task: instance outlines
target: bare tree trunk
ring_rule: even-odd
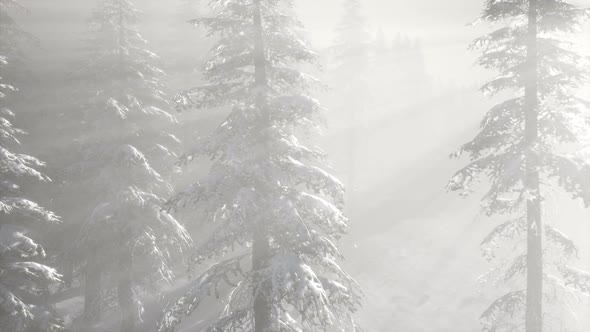
[[[271,118],[266,99],[266,90],[268,82],[266,72],[266,61],[264,45],[260,0],[254,0],[254,13],[253,22],[256,33],[254,44],[254,53],[255,83],[257,90],[256,105],[262,116],[261,122],[263,130],[270,126]],[[272,325],[272,309],[267,292],[270,291],[265,287],[261,287],[253,290],[254,304],[254,332],[270,332]],[[270,248],[268,236],[264,229],[264,225],[260,224],[253,232],[252,259],[252,271],[255,277],[255,284],[261,284],[256,282],[256,278],[262,277],[257,273],[265,267],[270,255]]]
[[[74,268],[73,264],[69,259],[68,261],[64,263],[62,268],[63,274],[62,272],[63,278],[63,284],[65,288],[71,288],[72,286],[73,280]]]
[[[101,300],[102,302],[101,294],[102,290],[101,279],[101,270],[97,260],[97,255],[95,251],[93,251],[88,254],[87,260],[87,264],[85,272],[84,299],[84,319],[85,323],[90,325],[98,323],[101,318]]]
[[[256,33],[254,49],[255,83],[258,88],[265,88],[268,84],[266,72],[266,63],[264,43],[262,22],[261,15],[261,9],[260,0],[255,0],[254,2],[255,8],[253,22]],[[268,118],[268,112],[264,115]],[[265,94],[263,93],[259,93],[259,96]]]
[[[526,164],[526,188],[528,192],[527,205],[527,281],[526,318],[526,332],[542,332],[543,322],[543,307],[542,303],[543,293],[543,226],[541,210],[540,186],[538,164],[538,122],[537,51],[537,22],[538,0],[529,0],[528,40],[527,45],[527,73],[525,91],[525,132],[527,145]]]
[[[358,162],[357,157],[358,159],[358,143],[360,135],[360,131],[361,129],[357,126],[360,126],[358,114],[359,110],[356,109],[357,103],[354,103],[354,107],[351,111],[350,119],[352,120],[351,122],[348,151],[348,169],[347,198],[347,203],[353,202],[355,197],[355,188],[357,184],[356,178],[358,166],[357,164]]]
[[[272,319],[272,310],[267,294],[268,290],[267,287],[261,287],[258,289],[254,288],[254,332],[269,332],[271,327]],[[257,273],[260,269],[264,268],[265,265],[270,253],[270,249],[269,242],[265,234],[261,231],[257,231],[254,235],[252,258],[252,268],[255,276],[255,280],[260,277]]]
[[[117,290],[118,294],[118,302],[121,315],[121,332],[134,332],[135,330],[136,308],[134,302],[132,287],[132,255],[130,249],[125,249],[120,258],[119,263],[119,277]]]

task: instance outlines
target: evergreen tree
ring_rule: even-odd
[[[510,220],[495,228],[482,243],[486,257],[493,259],[502,240],[516,242],[508,250],[515,255],[485,277],[495,276],[517,288],[494,302],[482,315],[484,331],[514,331],[541,332],[544,327],[553,332],[551,310],[543,310],[543,305],[553,303],[555,293],[565,296],[575,290],[588,292],[588,275],[567,265],[567,259],[576,253],[575,245],[548,220],[543,212],[552,185],[558,184],[575,198],[581,198],[586,205],[590,205],[590,175],[588,165],[584,160],[567,153],[567,147],[580,143],[587,130],[588,103],[575,97],[574,92],[588,76],[585,58],[575,52],[567,37],[575,33],[584,19],[588,17],[588,12],[562,0],[487,0],[482,19],[494,23],[508,22],[505,26],[475,41],[473,47],[483,51],[478,63],[485,68],[499,70],[499,75],[483,86],[482,91],[494,95],[500,92],[513,93],[514,97],[498,104],[488,111],[481,124],[481,131],[473,140],[462,146],[456,156],[467,153],[473,161],[451,179],[450,189],[467,193],[478,176],[487,175],[491,187],[483,199],[483,207],[486,215],[506,215]],[[525,285],[517,280],[519,275],[526,275]]]
[[[229,107],[229,113],[225,121],[182,159],[187,162],[199,156],[209,157],[213,165],[207,177],[170,201],[171,208],[192,204],[202,208],[204,218],[214,229],[192,258],[191,267],[210,258],[221,258],[195,281],[191,290],[167,309],[158,327],[158,331],[173,331],[185,315],[191,314],[208,293],[227,290],[226,305],[219,319],[210,323],[206,331],[320,331],[334,325],[356,329],[350,315],[359,306],[359,291],[356,282],[340,268],[337,262],[341,255],[334,242],[346,231],[347,221],[341,211],[343,204],[343,185],[319,166],[324,154],[319,148],[304,145],[299,137],[319,127],[321,107],[308,93],[319,84],[317,80],[299,71],[295,64],[314,60],[316,55],[300,37],[301,24],[294,16],[291,0],[212,0],[215,17],[194,20],[194,24],[202,24],[219,37],[203,73],[211,84],[179,94],[176,99],[180,109]]]
[[[94,324],[100,321],[103,302],[116,301],[121,314],[121,332],[134,331],[140,312],[138,291],[172,279],[171,263],[190,245],[190,239],[184,227],[173,217],[161,209],[165,199],[172,191],[170,178],[176,170],[172,163],[177,157],[175,150],[179,148],[179,141],[175,136],[164,131],[162,123],[175,123],[174,117],[166,111],[168,104],[163,81],[163,71],[156,66],[157,56],[146,48],[147,43],[136,29],[141,14],[129,0],[101,0],[89,21],[90,30],[83,56],[85,61],[73,75],[80,82],[88,82],[80,85],[80,99],[85,101],[80,106],[83,135],[78,138],[81,161],[71,168],[72,183],[89,198],[85,203],[88,213],[74,248],[80,271],[85,275],[85,297],[84,316],[87,324]]]
[[[14,112],[9,109],[13,95],[19,90],[6,79],[17,76],[22,67],[23,54],[21,50],[21,43],[31,39],[30,35],[23,31],[19,27],[9,15],[9,10],[25,10],[20,4],[11,0],[0,0],[0,74],[0,150],[0,329],[8,331],[63,331],[63,324],[50,307],[45,304],[43,300],[50,292],[50,287],[61,282],[60,276],[54,268],[46,265],[46,254],[42,246],[35,240],[45,227],[58,223],[59,219],[55,214],[23,196],[22,186],[30,179],[49,182],[49,178],[38,170],[45,164],[33,156],[14,151],[20,146],[19,137],[26,132],[13,126]]]
[[[179,13],[182,18],[188,20],[189,20],[196,16],[194,15],[199,13],[201,9],[201,0],[180,0],[179,6]]]
[[[344,14],[336,31],[336,40],[332,50],[334,54],[333,60],[336,65],[334,72],[335,92],[338,97],[337,108],[345,114],[348,119],[348,124],[352,131],[349,136],[348,181],[347,185],[353,192],[356,185],[355,176],[357,169],[359,146],[361,135],[362,124],[366,123],[366,105],[369,99],[366,77],[370,59],[371,38],[365,18],[361,14],[362,6],[360,0],[343,0]]]
[[[405,35],[403,39],[395,38],[392,49],[393,61],[392,76],[393,80],[392,85],[398,88],[397,103],[406,106],[416,103],[415,96],[423,96],[418,102],[423,102],[426,96],[431,96],[432,92],[431,79],[426,70],[426,64],[423,47],[419,40],[411,40]]]

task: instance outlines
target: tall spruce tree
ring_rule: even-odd
[[[161,207],[172,190],[170,178],[175,170],[174,163],[179,142],[175,136],[163,130],[163,123],[175,123],[174,117],[167,112],[168,103],[163,82],[163,71],[156,66],[157,56],[146,48],[147,42],[140,36],[137,27],[141,14],[129,0],[100,0],[89,21],[90,30],[84,53],[84,62],[73,75],[80,83],[82,134],[78,139],[81,161],[71,168],[72,181],[87,198],[88,214],[74,248],[79,267],[84,276],[85,297],[84,314],[86,325],[100,323],[102,309],[105,302],[116,302],[121,314],[121,332],[133,332],[139,317],[139,290],[172,279],[171,263],[190,245],[190,238],[183,226]]]
[[[547,220],[544,210],[552,185],[558,185],[575,198],[581,198],[588,207],[590,203],[590,173],[586,161],[568,153],[568,149],[582,142],[587,130],[586,124],[589,118],[588,103],[576,97],[574,93],[583,81],[588,78],[587,59],[576,53],[568,38],[577,32],[589,12],[562,0],[486,0],[482,19],[489,22],[506,25],[474,42],[473,47],[482,51],[478,63],[485,68],[498,70],[499,75],[483,86],[482,91],[494,95],[501,93],[515,96],[489,109],[481,124],[481,131],[473,140],[462,146],[456,156],[467,153],[473,161],[454,176],[449,186],[451,190],[469,192],[473,182],[483,174],[489,179],[490,189],[483,199],[483,209],[488,216],[496,214],[508,216],[509,220],[495,228],[482,242],[485,256],[491,260],[496,257],[496,251],[503,241],[515,241],[508,250],[516,257],[501,259],[503,263],[486,276],[502,280],[517,288],[493,302],[481,317],[484,331],[514,331],[541,332],[544,328],[553,332],[551,311],[542,309],[545,304],[553,303],[552,293],[568,294],[571,290],[588,291],[588,274],[567,266],[567,258],[577,253],[573,242],[555,228],[556,221]],[[524,283],[516,281],[520,275],[526,275]]]
[[[215,228],[190,261],[193,266],[210,258],[220,258],[196,280],[191,290],[167,309],[158,327],[158,331],[173,331],[183,317],[192,313],[208,293],[227,291],[224,310],[218,319],[209,323],[207,331],[319,331],[333,325],[355,329],[351,316],[360,303],[358,285],[337,263],[341,255],[334,243],[347,229],[347,220],[342,213],[344,191],[341,183],[319,166],[325,154],[317,147],[303,145],[300,137],[320,126],[321,106],[308,92],[319,84],[317,80],[299,71],[297,63],[313,61],[317,56],[300,37],[301,23],[295,18],[290,0],[213,0],[214,18],[195,19],[192,23],[205,25],[211,34],[220,36],[203,73],[211,84],[181,93],[176,98],[180,109],[199,108],[230,108],[226,120],[208,136],[203,139],[182,159],[187,162],[199,156],[208,157],[213,164],[207,177],[170,201],[171,208],[192,204],[202,209],[205,221]]]
[[[354,192],[356,184],[357,164],[358,160],[359,144],[362,137],[362,127],[365,122],[367,104],[370,99],[368,92],[369,88],[366,80],[370,59],[371,36],[368,31],[366,19],[362,15],[362,5],[360,0],[344,0],[343,4],[344,14],[336,30],[336,37],[335,44],[332,49],[333,53],[333,62],[337,65],[334,69],[334,87],[338,102],[336,106],[348,119],[347,123],[351,128],[348,145],[349,152],[348,163],[348,187],[350,192]]]
[[[46,253],[37,240],[45,228],[59,222],[59,218],[52,212],[25,197],[22,186],[31,179],[39,181],[51,181],[48,177],[37,170],[45,164],[32,156],[15,151],[20,144],[18,137],[26,133],[12,124],[15,114],[9,108],[18,90],[8,79],[21,76],[24,56],[21,48],[22,44],[33,38],[22,30],[8,14],[13,10],[25,10],[18,2],[10,0],[0,0],[0,178],[0,330],[5,331],[46,331],[51,332],[63,330],[63,323],[51,308],[42,300],[50,293],[50,287],[60,283],[60,276],[55,269],[47,265]]]

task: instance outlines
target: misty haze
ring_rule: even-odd
[[[590,332],[590,0],[0,0],[0,332]]]

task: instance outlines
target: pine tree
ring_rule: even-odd
[[[348,118],[348,125],[352,127],[348,145],[349,149],[348,186],[353,192],[356,185],[355,175],[357,171],[358,152],[361,135],[362,124],[366,122],[366,105],[369,99],[366,77],[370,59],[371,38],[365,18],[361,15],[362,7],[360,0],[345,0],[343,4],[344,14],[336,31],[336,39],[333,48],[333,61],[337,66],[334,70],[335,91],[338,97],[338,110],[343,112]]]
[[[75,250],[79,255],[80,268],[85,276],[85,299],[84,316],[87,324],[97,324],[100,320],[103,303],[115,300],[121,313],[121,332],[134,332],[140,312],[138,291],[156,285],[161,281],[172,281],[171,265],[190,244],[190,239],[184,227],[168,213],[163,212],[162,206],[171,191],[170,176],[176,171],[172,164],[177,158],[175,150],[179,148],[179,140],[173,135],[164,131],[161,122],[173,124],[176,119],[167,112],[168,104],[163,81],[163,71],[156,66],[158,57],[146,48],[147,43],[136,29],[141,14],[129,0],[101,0],[89,21],[90,31],[83,57],[85,61],[73,75],[81,84],[80,99],[86,101],[81,104],[83,134],[78,140],[81,159],[71,170],[79,191],[88,197],[88,215],[76,242]],[[114,293],[108,282],[114,278]]]
[[[23,196],[22,185],[30,179],[49,182],[49,178],[38,170],[45,164],[33,156],[14,151],[20,146],[19,137],[26,133],[12,124],[15,113],[9,109],[12,99],[19,90],[6,79],[18,76],[17,72],[21,71],[23,55],[20,44],[31,39],[30,35],[22,30],[9,15],[10,10],[25,10],[18,2],[10,0],[0,0],[0,74],[0,150],[0,326],[2,330],[18,332],[23,331],[63,331],[62,321],[51,308],[46,305],[43,300],[50,292],[50,287],[60,283],[60,276],[54,268],[46,265],[46,254],[42,246],[35,240],[46,227],[56,224],[60,221],[55,214]]]
[[[180,0],[179,6],[179,13],[183,20],[186,18],[186,20],[190,20],[191,18],[195,17],[195,14],[199,14],[201,7],[201,0]]]
[[[337,64],[337,70],[344,72],[344,75],[351,76],[356,72],[366,70],[369,60],[369,53],[371,46],[371,36],[368,30],[366,20],[362,15],[362,4],[360,0],[344,0],[343,4],[344,14],[336,30],[336,38],[333,50]]]
[[[507,215],[510,220],[495,228],[482,243],[486,257],[493,260],[502,241],[525,239],[526,247],[519,246],[517,241],[509,250],[517,255],[487,275],[520,287],[497,300],[481,315],[484,331],[493,331],[510,326],[515,331],[540,332],[545,328],[551,330],[551,311],[542,309],[554,293],[567,294],[573,290],[588,291],[588,278],[586,274],[567,265],[567,259],[576,253],[575,245],[544,216],[544,205],[555,182],[575,198],[581,198],[588,207],[590,203],[590,171],[586,162],[575,155],[568,154],[566,147],[582,143],[588,117],[588,102],[575,97],[574,92],[588,76],[586,59],[575,52],[567,37],[578,31],[581,23],[588,16],[588,12],[562,0],[487,0],[482,19],[494,23],[508,22],[505,26],[475,41],[472,46],[483,51],[478,63],[485,68],[499,70],[499,75],[483,86],[482,90],[488,94],[513,93],[514,97],[493,107],[482,120],[480,132],[473,140],[462,146],[456,156],[467,153],[473,161],[451,179],[450,189],[467,193],[478,176],[484,175],[488,177],[491,187],[483,199],[483,209],[487,215]],[[526,286],[515,280],[524,273]]]
[[[168,202],[171,208],[192,204],[203,209],[204,218],[215,230],[194,253],[191,266],[211,258],[220,259],[196,279],[191,290],[167,309],[159,325],[158,331],[173,331],[185,315],[192,314],[207,294],[227,290],[225,308],[217,321],[209,322],[208,331],[320,331],[332,325],[346,325],[351,330],[356,329],[350,315],[359,306],[359,291],[356,282],[339,267],[337,260],[342,257],[334,242],[346,231],[347,220],[342,213],[343,201],[343,185],[319,166],[324,154],[319,148],[303,145],[300,134],[309,133],[320,125],[321,106],[308,93],[319,84],[317,80],[299,71],[295,64],[314,60],[316,55],[300,37],[301,23],[294,17],[291,0],[229,0],[212,2],[215,17],[196,19],[193,23],[205,25],[210,33],[220,36],[203,73],[211,84],[181,93],[176,98],[180,109],[197,108],[230,108],[226,120],[208,136],[197,143],[192,151],[182,159],[187,162],[201,156],[208,157],[213,164],[208,176]]]

